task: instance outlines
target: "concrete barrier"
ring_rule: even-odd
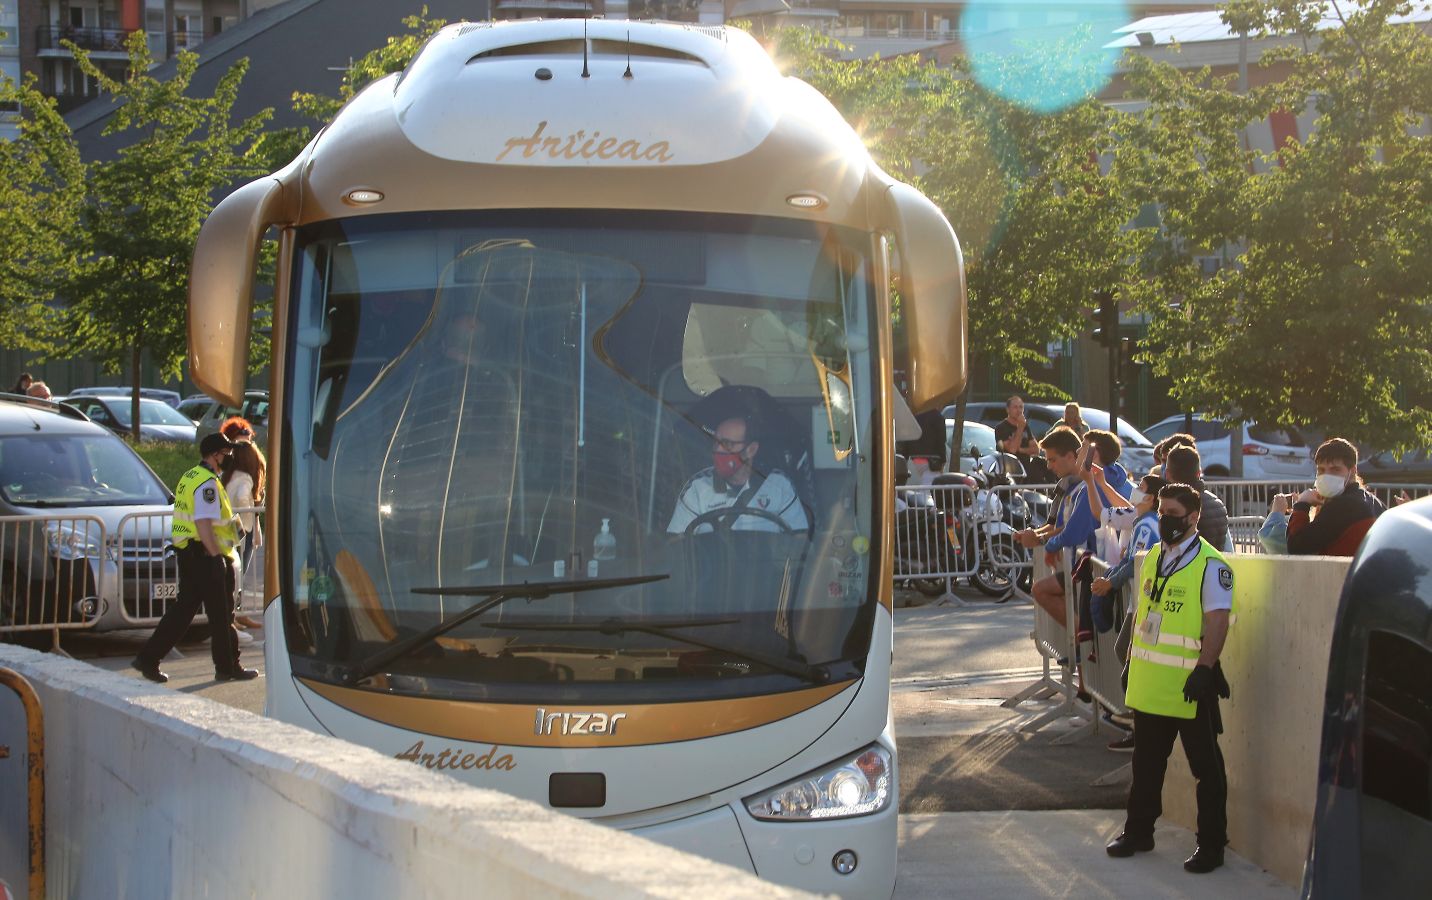
[[[810,895],[768,884],[745,873],[623,833],[558,814],[526,801],[474,787],[361,747],[62,658],[0,644],[0,665],[16,669],[34,684],[44,705],[48,778],[47,794],[48,894],[54,898],[277,897],[567,898],[806,897]]]
[[[1232,555],[1228,557],[1235,574],[1235,620],[1222,659],[1233,697],[1220,706],[1225,730],[1219,741],[1227,768],[1230,847],[1294,886],[1300,883],[1314,813],[1324,697],[1333,627],[1342,586],[1351,561],[1347,558]],[[1195,785],[1181,749],[1171,756],[1163,799],[1167,819],[1196,830]]]

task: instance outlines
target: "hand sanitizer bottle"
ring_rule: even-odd
[[[611,560],[616,558],[617,541],[610,528],[610,518],[603,518],[600,532],[595,536],[593,546],[593,558],[597,560]]]

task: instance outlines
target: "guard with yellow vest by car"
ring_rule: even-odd
[[[176,488],[171,540],[177,557],[179,581],[176,601],[172,603],[132,664],[148,680],[161,683],[169,680],[159,667],[159,661],[178,643],[202,604],[209,622],[211,634],[211,651],[217,681],[254,679],[259,672],[240,666],[237,632],[233,624],[238,534],[235,516],[219,475],[225,458],[233,452],[234,443],[221,433],[207,435],[200,443],[201,463],[183,474]]]
[[[1187,872],[1207,873],[1223,864],[1227,832],[1225,766],[1216,736],[1222,731],[1217,700],[1231,696],[1219,662],[1232,616],[1233,573],[1221,553],[1197,534],[1202,499],[1198,491],[1186,484],[1169,484],[1159,491],[1159,527],[1161,542],[1145,557],[1130,651],[1126,705],[1134,711],[1133,775],[1123,832],[1105,847],[1110,856],[1123,857],[1154,849],[1154,825],[1162,811],[1161,798],[1167,763],[1175,737],[1180,738],[1197,787],[1197,849],[1183,864]]]

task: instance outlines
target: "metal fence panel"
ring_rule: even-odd
[[[93,627],[105,610],[102,587],[107,567],[112,564],[104,522],[96,516],[66,514],[0,517],[0,633],[37,632]]]
[[[172,511],[145,513],[135,513],[125,516],[118,525],[116,545],[120,556],[120,594],[122,615],[126,623],[135,626],[154,626],[178,597],[178,570],[176,557],[167,551],[170,545],[172,528]]]
[[[1237,553],[1254,554],[1261,554],[1265,551],[1257,537],[1264,520],[1261,516],[1237,516],[1228,518],[1229,536],[1233,546],[1233,551]]]
[[[1270,512],[1273,495],[1279,494],[1298,493],[1311,487],[1309,480],[1249,480],[1207,479],[1204,486],[1223,501],[1230,517],[1258,516],[1260,521]],[[1365,488],[1389,508],[1403,495],[1413,500],[1432,493],[1432,484],[1390,483],[1368,483]]]
[[[976,497],[975,491],[966,485],[951,484],[947,485],[905,485],[896,487],[895,544],[895,582],[922,579],[945,579],[970,576],[978,570],[979,541],[964,541],[965,529],[972,526],[973,517],[966,513],[973,508]]]

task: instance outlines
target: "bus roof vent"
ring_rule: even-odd
[[[674,60],[707,66],[706,61],[695,54],[669,47],[626,40],[592,38],[590,42],[590,51],[593,56],[629,56],[634,58]],[[530,56],[536,57],[558,55],[577,56],[582,53],[584,41],[580,38],[564,38],[495,47],[479,52],[468,60],[468,64],[488,59]]]
[[[686,30],[696,32],[725,42],[727,39],[727,31],[726,26],[686,24],[685,26]]]

